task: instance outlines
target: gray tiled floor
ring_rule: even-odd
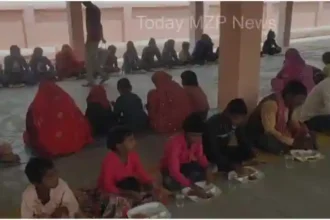
[[[235,192],[225,193],[215,200],[207,204],[194,204],[187,202],[185,208],[181,209],[170,207],[174,217],[192,217],[196,218],[215,217],[314,217],[330,217],[328,206],[330,198],[329,176],[327,170],[330,164],[327,159],[317,164],[315,168],[308,167],[304,164],[300,164],[296,169],[290,170],[284,169],[283,164],[269,164],[263,167],[267,177],[260,183],[236,190]],[[25,126],[25,117],[26,111],[38,88],[0,89],[0,137],[11,142],[16,150],[23,158],[23,162],[27,160],[27,155],[24,150],[21,137]],[[64,179],[74,187],[94,185],[100,168],[100,163],[106,151],[105,147],[95,146],[86,149],[72,156],[56,160],[56,164]],[[20,196],[27,182],[23,172],[24,165],[8,168],[0,167],[0,218],[3,213],[9,213],[19,208]],[[149,164],[158,162],[162,153],[162,145],[166,137],[151,135],[140,138],[138,150],[144,162]],[[217,65],[212,66],[198,67],[192,68],[198,75],[200,83],[208,96],[211,107],[216,107],[217,73]],[[261,64],[260,83],[260,96],[267,94],[270,88],[269,81],[279,70],[283,61],[283,55],[274,57],[264,57]],[[330,39],[315,42],[301,43],[293,45],[299,49],[308,63],[322,68],[320,58],[323,52],[330,49]],[[86,106],[85,101],[88,90],[80,86],[82,82],[72,81],[60,82],[61,87],[71,94],[83,112]],[[134,91],[144,100],[149,89],[153,87],[150,78],[150,74],[144,75],[133,75],[129,77],[134,87]],[[107,86],[108,97],[112,100],[117,97],[116,84],[118,77],[112,77]],[[171,70],[174,79],[179,81],[179,76],[183,69]],[[225,183],[222,181],[223,188]]]

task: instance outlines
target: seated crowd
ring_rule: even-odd
[[[175,50],[175,42],[172,38],[165,42],[162,53],[159,49],[154,38],[151,38],[148,44],[144,49],[140,58],[132,41],[127,42],[126,50],[123,56],[123,64],[121,69],[118,65],[118,59],[116,55],[117,48],[111,44],[106,51],[104,62],[100,63],[103,71],[108,74],[122,71],[126,73],[131,73],[140,70],[152,71],[153,68],[171,68],[175,66],[180,66],[190,64],[204,64],[207,62],[213,62],[217,60],[218,54],[213,52],[213,43],[209,35],[203,34],[202,38],[198,41],[192,55],[189,53],[189,42],[182,42],[182,50],[178,56]],[[56,80],[63,80],[71,77],[82,78],[86,71],[84,61],[80,61],[75,55],[73,49],[66,43],[56,55],[54,64],[44,55],[42,48],[38,47],[35,48],[29,62],[23,57],[19,47],[15,45],[10,46],[10,54],[4,58],[4,68],[0,70],[0,84],[5,87],[18,87],[26,85],[33,85],[39,82],[42,78],[46,78]],[[95,77],[101,73],[95,73]]]
[[[36,48],[29,65],[20,54],[18,47],[12,47],[10,56],[5,58],[5,73],[15,73],[14,63],[18,63],[19,73],[25,73],[5,80],[28,80],[32,70],[40,76],[47,75],[41,82],[36,95],[29,107],[26,116],[26,128],[23,138],[25,143],[37,156],[30,159],[24,170],[30,184],[22,194],[21,214],[22,218],[65,218],[82,217],[117,218],[124,217],[130,208],[149,201],[161,200],[162,188],[175,192],[187,186],[191,187],[193,194],[201,198],[209,198],[211,195],[195,184],[199,181],[212,182],[214,167],[223,172],[235,171],[240,175],[245,175],[244,164],[256,158],[256,149],[274,154],[285,154],[291,149],[317,149],[314,132],[330,132],[330,95],[327,89],[330,85],[330,81],[328,77],[329,53],[322,55],[325,65],[324,72],[307,64],[296,49],[287,49],[282,70],[271,82],[273,93],[263,98],[255,109],[249,114],[245,101],[239,98],[231,100],[223,111],[208,118],[209,104],[206,95],[198,83],[197,75],[188,69],[181,74],[181,85],[173,80],[171,75],[163,71],[156,71],[151,79],[155,86],[147,95],[147,102],[145,106],[139,96],[133,92],[133,87],[128,78],[121,78],[117,83],[117,88],[120,95],[115,101],[109,101],[104,87],[100,85],[92,87],[87,98],[87,108],[84,115],[70,96],[52,80],[55,68],[47,58],[43,56],[41,48]],[[50,158],[76,153],[87,145],[92,144],[94,138],[106,136],[108,152],[103,160],[96,188],[74,191],[59,176]],[[216,60],[209,37],[203,35],[196,45],[193,55],[189,55],[189,44],[183,43],[183,49],[177,57],[172,40],[167,41],[162,54],[157,47],[155,40],[151,39],[148,45],[143,51],[142,60],[138,58],[134,44],[128,41],[123,66],[128,72],[137,69],[151,69],[163,65],[170,67],[183,63],[212,61]],[[165,143],[163,156],[159,164],[162,181],[152,176],[143,168],[139,156],[134,149],[137,141],[133,135],[150,129],[160,133],[173,134]],[[79,76],[84,65],[75,58],[71,49],[66,44],[57,56],[56,70],[62,69],[62,77]],[[0,162],[17,162],[19,158],[12,151],[9,144],[4,143],[0,145]],[[115,46],[109,46],[110,55],[105,67],[109,70],[118,70]],[[159,60],[154,60],[155,55]]]
[[[144,47],[140,58],[133,42],[128,40],[126,47],[126,51],[123,55],[123,64],[121,68],[118,65],[118,59],[116,55],[117,48],[113,45],[110,45],[103,55],[105,59],[100,59],[100,66],[105,73],[109,74],[121,71],[128,74],[138,70],[152,71],[156,68],[172,68],[176,66],[194,65],[195,64],[202,65],[209,62],[217,62],[219,55],[219,46],[214,53],[214,45],[211,38],[207,34],[203,34],[196,43],[192,53],[190,53],[190,46],[189,42],[183,42],[181,51],[178,54],[175,48],[175,42],[172,38],[165,42],[161,52],[154,38],[150,38],[148,45]],[[54,64],[43,54],[43,50],[39,47],[35,48],[29,62],[21,55],[20,48],[14,44],[10,48],[10,54],[4,58],[4,69],[1,68],[0,84],[6,87],[30,85],[36,84],[43,78],[47,78],[57,80],[63,80],[67,78],[74,77],[79,78],[83,77],[86,72],[84,61],[80,61],[75,55],[73,50],[69,45],[65,44],[62,48],[56,55]],[[276,43],[274,31],[270,30],[264,43],[262,48],[261,55],[265,54],[272,55],[281,53],[281,49]],[[286,63],[291,63],[299,65],[300,60],[295,58],[295,52],[288,52]],[[101,73],[95,73],[95,77]],[[103,49],[100,49],[100,56]],[[280,72],[279,77],[283,74]],[[276,85],[281,83],[275,82]],[[290,67],[285,68],[290,70]]]

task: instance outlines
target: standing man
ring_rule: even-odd
[[[101,68],[100,63],[98,59],[98,47],[100,40],[104,43],[106,42],[103,36],[103,28],[101,22],[101,12],[99,8],[90,1],[85,1],[81,3],[86,7],[86,24],[87,38],[85,46],[85,51],[87,75],[87,79],[88,83],[82,86],[89,87],[94,85],[94,74],[97,73],[101,75],[102,79],[100,83],[101,84],[108,80],[108,76]]]

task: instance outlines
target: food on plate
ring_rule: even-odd
[[[199,193],[197,193],[193,190],[189,190],[187,194],[189,196],[194,196],[201,197],[197,194]],[[213,195],[211,192],[206,192],[206,198],[204,196],[203,199],[207,199],[208,199],[214,196]]]
[[[255,174],[256,171],[253,169],[249,167],[245,167],[239,172],[237,172],[238,177],[244,177],[249,176]]]

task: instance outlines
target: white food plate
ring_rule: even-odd
[[[293,157],[297,160],[303,162],[316,160],[321,159],[324,157],[321,153],[315,150],[291,150],[290,152]]]
[[[209,199],[204,199],[200,198],[197,196],[192,196],[188,195],[188,194],[191,189],[190,187],[185,187],[187,188],[182,189],[182,194],[189,198],[190,199],[195,202],[206,201],[211,199],[216,196],[220,195],[222,191],[218,187],[211,183],[211,184],[206,185],[206,183],[205,181],[201,181],[201,182],[194,183],[198,186],[202,188],[208,193],[212,194],[214,196]]]
[[[230,177],[234,177],[234,179],[242,183],[253,182],[262,179],[264,176],[264,174],[260,171],[254,168],[254,167],[247,166],[243,168],[251,170],[251,174],[250,175],[242,176],[238,176],[236,172],[234,171],[232,171],[228,173],[228,178],[229,180],[232,178],[229,178]],[[254,180],[249,180],[249,176],[252,175],[256,176],[256,179]]]
[[[162,203],[158,202],[149,202],[151,203],[146,203],[135,207],[129,210],[128,210],[127,214],[128,218],[134,218],[134,215],[138,214],[142,214],[148,216],[147,218],[154,218],[152,219],[159,218],[164,219],[171,218],[171,214],[168,210]]]

